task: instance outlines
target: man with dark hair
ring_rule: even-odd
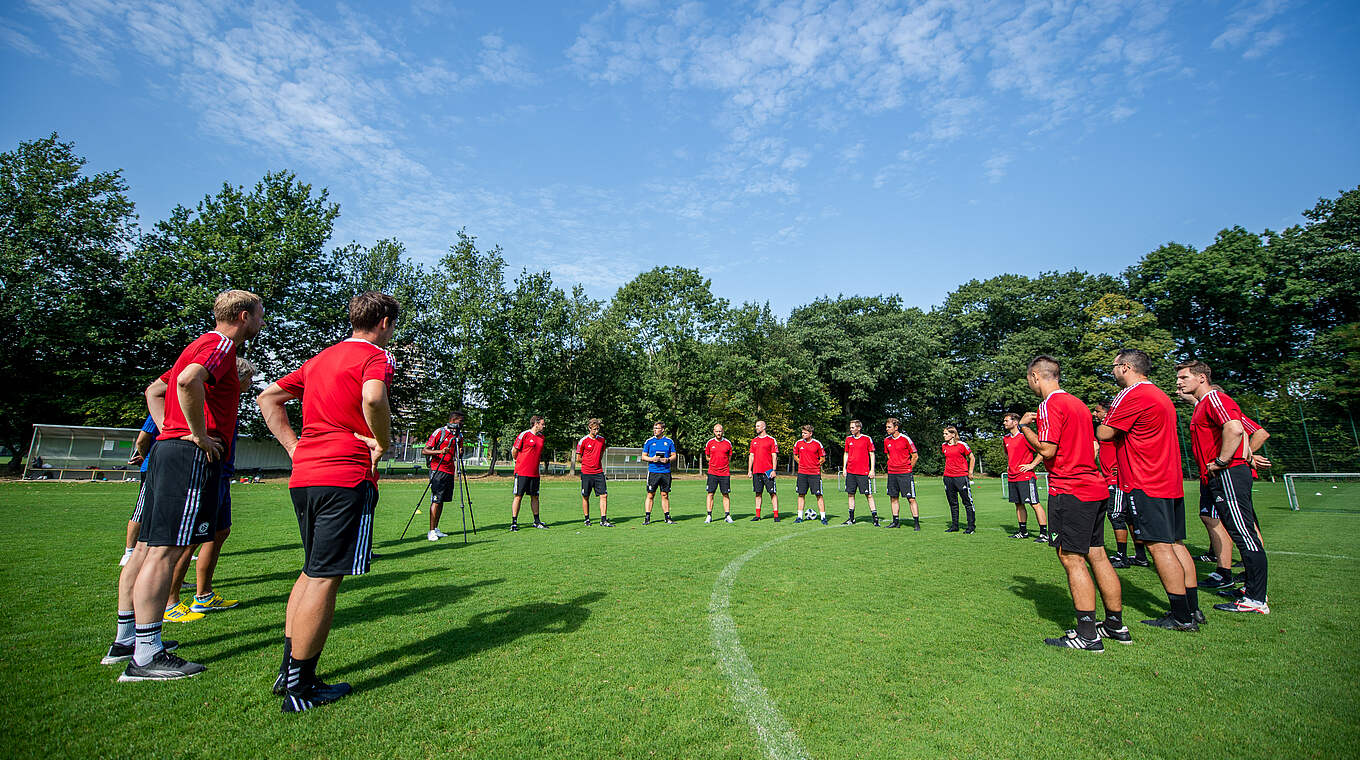
[[[1200,561],[1215,562],[1216,568],[1200,583],[1202,587],[1217,590],[1231,587],[1235,581],[1232,569],[1233,541],[1224,527],[1212,499],[1204,495],[1207,484],[1201,483],[1201,495],[1200,516],[1210,540],[1210,554],[1195,558]],[[1271,435],[1261,425],[1244,414],[1241,419],[1244,433],[1248,436],[1248,446],[1251,452],[1251,467],[1253,479],[1258,477],[1257,468],[1271,466],[1270,460],[1257,453]],[[1193,406],[1196,400],[1192,394],[1177,394]],[[1215,384],[1211,389],[1222,392],[1222,388]]]
[[[1099,427],[1109,415],[1109,407],[1097,402],[1092,404],[1092,417],[1097,430],[1098,464],[1109,488],[1108,517],[1115,536],[1116,552],[1111,558],[1111,565],[1117,569],[1126,569],[1133,566],[1150,567],[1146,554],[1146,546],[1137,527],[1137,520],[1123,492],[1118,487],[1118,459],[1114,442],[1100,438]],[[1134,534],[1135,557],[1131,558],[1127,556],[1128,539],[1131,528]]]
[[[444,504],[454,498],[463,443],[462,424],[465,417],[461,411],[450,413],[447,423],[432,432],[422,452],[429,470],[431,499],[427,540],[436,541],[448,535],[438,528]]]
[[[376,465],[390,445],[389,389],[394,375],[394,359],[384,348],[395,332],[401,307],[390,295],[369,291],[355,296],[349,303],[352,336],[323,350],[296,370],[270,385],[256,398],[266,424],[293,461],[289,485],[304,550],[303,569],[291,591],[286,608],[283,659],[273,692],[283,697],[281,708],[284,713],[300,712],[335,701],[351,692],[349,683],[325,684],[315,671],[332,626],[336,597],[344,576],[368,573],[371,559],[373,517],[378,497]],[[301,399],[303,424],[300,437],[292,428],[284,404]]]
[[[962,499],[966,511],[967,521],[964,534],[974,534],[976,529],[976,515],[971,493],[971,481],[975,468],[975,457],[969,446],[960,440],[956,426],[949,425],[943,428],[944,440],[940,447],[945,459],[943,480],[947,500],[950,506],[951,522],[945,532],[959,532],[959,500]]]
[[[1006,432],[1003,436],[1003,443],[1007,456],[1007,482],[1009,501],[1015,505],[1019,530],[1011,538],[1026,539],[1030,537],[1027,528],[1027,504],[1032,505],[1038,522],[1039,532],[1034,542],[1047,544],[1049,540],[1047,517],[1038,497],[1036,469],[1042,458],[1030,445],[1019,429],[1020,416],[1012,411],[1003,416],[1003,426]]]
[[[734,522],[731,516],[730,491],[730,459],[733,449],[731,441],[724,437],[725,428],[720,424],[714,424],[713,435],[705,444],[704,455],[707,460],[706,506],[707,512],[705,524],[711,523],[714,501],[714,492],[720,490],[725,515],[724,520],[729,524]]]
[[[676,524],[670,515],[669,494],[671,487],[671,465],[678,457],[677,451],[674,441],[665,435],[665,425],[657,420],[653,426],[653,436],[644,442],[642,460],[648,462],[648,476],[643,525],[650,525],[655,492],[660,490],[662,494],[662,507],[665,524]]]
[[[1242,557],[1246,575],[1244,594],[1231,602],[1213,605],[1218,611],[1269,614],[1267,593],[1268,563],[1252,502],[1251,453],[1239,406],[1225,392],[1213,390],[1210,368],[1200,360],[1177,364],[1177,389],[1197,399],[1191,422],[1192,450],[1200,472],[1201,482],[1207,484],[1207,495]]]
[[[584,526],[590,526],[589,509],[589,497],[592,491],[598,496],[600,523],[601,527],[613,527],[613,523],[607,519],[607,488],[602,460],[606,449],[605,437],[601,434],[602,422],[599,418],[591,418],[587,423],[587,434],[579,440],[572,455],[574,468],[576,458],[580,458],[581,466],[580,475]]]
[[[1168,598],[1170,610],[1166,615],[1143,623],[1168,630],[1195,631],[1204,619],[1198,604],[1196,574],[1193,560],[1185,546],[1184,496],[1176,412],[1169,397],[1146,378],[1151,364],[1144,352],[1126,348],[1115,355],[1110,370],[1121,389],[1111,403],[1109,412],[1095,433],[1100,440],[1114,442],[1117,465],[1116,474],[1121,497],[1137,521],[1141,538],[1147,547]]]
[[[778,447],[776,439],[766,433],[766,424],[762,419],[755,422],[755,435],[749,444],[748,463],[748,476],[752,478],[755,503],[755,515],[751,520],[758,521],[761,517],[763,491],[767,491],[771,497],[773,520],[779,523],[778,503],[776,489],[775,470]]]
[[[510,530],[514,532],[520,530],[517,521],[523,495],[529,495],[534,528],[547,529],[547,525],[541,521],[539,512],[540,468],[541,458],[545,443],[543,434],[546,424],[546,418],[534,414],[530,419],[530,427],[518,435],[512,447],[511,458],[515,462],[512,504],[512,520]]]
[[[153,403],[163,403],[163,417],[155,455],[151,460],[142,497],[142,519],[138,544],[119,578],[116,637],[102,661],[106,664],[131,660],[119,681],[168,680],[193,676],[207,669],[201,664],[185,661],[169,652],[161,640],[164,610],[177,563],[190,545],[211,539],[214,533],[224,441],[235,431],[241,386],[236,369],[236,352],[240,344],[258,334],[264,320],[262,299],[248,291],[230,290],[218,295],[214,304],[215,329],[198,337],[182,351],[171,369],[162,377],[167,386],[163,402],[147,393],[149,412]]]
[[[796,491],[797,497],[797,513],[795,524],[814,519],[811,508],[805,508],[805,497],[810,491],[816,498],[822,523],[826,524],[827,520],[821,480],[822,465],[826,458],[825,450],[820,442],[813,437],[814,428],[810,423],[801,427],[801,438],[793,445],[794,455],[797,465]]]
[[[900,509],[899,496],[906,495],[913,519],[913,531],[920,531],[918,506],[914,493],[914,467],[919,459],[919,453],[910,437],[900,432],[899,419],[890,416],[885,423],[886,436],[883,443],[887,464],[887,493],[890,499],[892,520],[887,528],[901,528],[899,513]]]
[[[861,435],[862,425],[861,420],[855,419],[849,422],[850,433],[844,440],[842,470],[845,476],[845,489],[848,496],[848,516],[843,524],[855,525],[856,492],[867,496],[874,527],[879,525],[874,500],[873,475],[875,468],[876,452],[871,436]]]
[[[1041,400],[1037,413],[1028,411],[1020,420],[1020,429],[1031,447],[1042,456],[1049,475],[1048,484],[1051,539],[1066,573],[1077,616],[1077,627],[1060,637],[1044,639],[1047,645],[1102,652],[1104,637],[1126,644],[1133,640],[1122,620],[1121,582],[1107,559],[1103,543],[1103,512],[1107,491],[1095,463],[1095,441],[1087,406],[1060,387],[1060,365],[1052,356],[1042,355],[1029,362],[1026,383]],[[1095,620],[1095,595],[1098,584],[1106,613],[1104,621]],[[1037,417],[1038,431],[1028,427]]]

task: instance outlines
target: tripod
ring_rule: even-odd
[[[466,476],[465,470],[461,465],[461,442],[459,438],[459,431],[448,429],[447,425],[444,429],[452,435],[446,447],[445,453],[438,458],[437,465],[443,465],[447,463],[450,454],[454,455],[455,468],[456,472],[455,481],[458,485],[460,510],[463,510],[463,533],[464,543],[467,544],[467,514],[472,508],[470,492],[467,493]],[[409,528],[424,502],[425,497],[433,486],[433,477],[436,467],[431,467],[431,476],[398,540],[403,540]],[[473,519],[473,532],[476,532],[474,514]],[[466,494],[466,505],[463,504]]]

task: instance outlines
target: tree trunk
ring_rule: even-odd
[[[498,438],[492,437],[490,441],[488,460],[488,476],[494,476],[496,473],[496,469],[498,445]]]

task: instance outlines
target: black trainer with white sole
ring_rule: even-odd
[[[285,713],[295,713],[300,712],[334,702],[351,693],[352,689],[349,683],[342,682],[331,684],[316,682],[299,690],[288,690],[283,697],[281,709]]]
[[[1130,630],[1125,624],[1117,628],[1109,628],[1104,620],[1096,623],[1097,638],[1102,639],[1108,639],[1121,644],[1133,644]]]
[[[1105,648],[1098,635],[1095,639],[1086,639],[1080,636],[1076,630],[1069,629],[1059,638],[1045,638],[1044,643],[1050,646],[1063,647],[1086,651],[1103,652]]]
[[[114,664],[131,660],[135,650],[135,644],[120,644],[116,642],[110,646],[107,654],[102,658],[100,664],[105,665]],[[179,642],[174,640],[162,640],[162,646],[167,651],[174,651],[179,647]]]
[[[155,680],[175,680],[195,676],[205,671],[206,667],[201,664],[187,661],[162,649],[145,665],[139,666],[129,661],[126,671],[117,679],[121,682],[129,682]]]
[[[1178,621],[1169,613],[1159,618],[1141,621],[1143,624],[1167,630],[1187,632],[1198,632],[1199,626],[1193,619],[1189,622],[1183,623]]]

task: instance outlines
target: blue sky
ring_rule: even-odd
[[[550,269],[562,286],[581,281],[596,298],[658,263],[699,267],[731,301],[768,300],[782,314],[821,295],[890,293],[927,308],[970,277],[1071,269],[1118,272],[1164,241],[1206,245],[1224,225],[1281,229],[1316,200],[1359,184],[1360,6],[1353,2],[1037,2],[648,2],[457,3],[428,0],[389,3],[183,2],[176,0],[33,0],[0,6],[3,147],[57,131],[100,169],[123,168],[145,226],[229,182],[249,185],[270,169],[289,168],[342,204],[334,243],[396,237],[417,260],[431,261],[463,226],[486,247],[499,243],[513,268]]]

